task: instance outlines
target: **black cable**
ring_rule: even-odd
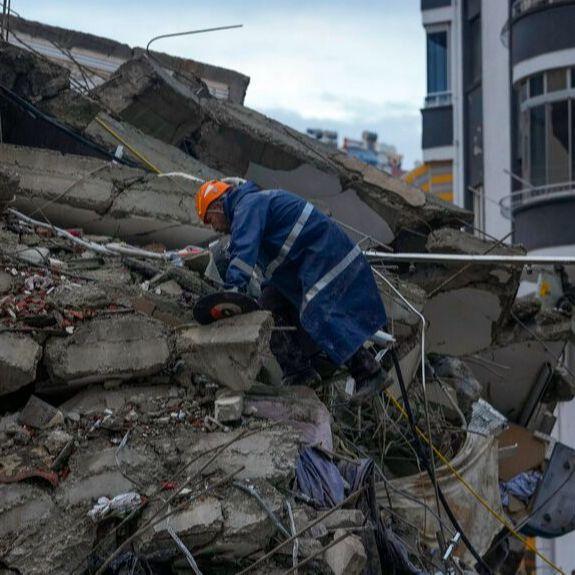
[[[2,84],[0,84],[0,97],[4,98],[13,104],[25,110],[35,118],[44,121],[86,146],[110,159],[127,166],[141,169],[141,165],[124,158],[119,158],[109,151],[67,127],[52,117],[41,111],[35,106]]]
[[[420,457],[432,483],[436,486],[440,501],[454,527],[461,535],[461,539],[477,562],[476,570],[483,575],[493,575],[492,571],[465,534],[445,497],[441,488],[437,482],[429,461],[426,451],[417,432],[415,420],[409,400],[398,357],[396,351],[392,347],[391,352],[392,358],[397,375],[403,401],[406,409],[409,425],[414,438],[414,446]],[[431,450],[431,438],[429,438]]]

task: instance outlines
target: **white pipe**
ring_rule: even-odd
[[[63,229],[44,222],[39,221],[27,216],[12,208],[7,210],[19,219],[28,223],[34,226],[49,229],[53,231],[59,236],[67,239],[76,244],[80,245],[85,248],[100,254],[111,256],[125,255],[158,259],[169,259],[168,253],[158,253],[127,246],[122,246],[115,244],[111,244],[104,246],[94,242],[84,240],[73,235],[69,232]]]
[[[205,183],[205,180],[202,179],[183,172],[170,172],[168,173],[164,173],[158,174],[158,177],[168,177],[170,178],[179,177],[193,181],[199,183]]]
[[[575,256],[540,256],[534,255],[514,256],[492,255],[452,254],[428,253],[391,253],[375,251],[365,251],[364,255],[369,258],[377,258],[386,261],[403,262],[450,263],[500,264],[531,265],[544,265],[575,264]]]

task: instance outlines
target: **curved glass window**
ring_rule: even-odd
[[[575,177],[575,86],[575,69],[562,68],[535,75],[520,82],[516,87],[519,114],[517,123],[519,131],[517,158],[525,187],[553,186],[573,181]]]

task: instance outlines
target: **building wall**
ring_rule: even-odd
[[[483,69],[483,139],[485,232],[499,239],[507,235],[511,230],[511,222],[501,215],[499,201],[511,193],[511,177],[505,172],[510,170],[511,154],[511,123],[510,100],[511,93],[509,73],[509,50],[501,41],[501,31],[507,22],[509,14],[509,4],[500,0],[482,0],[482,30],[483,38],[482,47]]]

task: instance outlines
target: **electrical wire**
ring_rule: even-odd
[[[533,552],[543,561],[549,566],[562,575],[566,575],[566,573],[533,546],[526,537],[522,536],[513,525],[497,512],[491,506],[457,470],[451,463],[433,444],[430,438],[427,437],[423,431],[416,427],[417,433],[422,440],[427,443],[437,456],[440,461],[447,467],[450,472],[478,502],[487,511],[504,527],[507,528],[511,535],[523,544],[529,550]],[[402,415],[406,418],[408,417],[406,410],[393,395],[386,390],[386,395]]]
[[[426,320],[422,313],[412,305],[384,274],[372,267],[372,271],[389,286],[392,290],[404,303],[409,309],[413,313],[418,317],[421,323],[421,381],[423,394],[426,425],[429,437],[431,437],[431,427],[429,413],[429,408],[427,392],[425,363],[426,359],[425,348],[426,325]],[[432,484],[434,488],[437,509],[437,513],[441,516],[440,494],[436,478],[436,472],[435,457],[433,451],[430,451],[430,470],[432,474]],[[440,528],[442,540],[446,540],[442,522]]]
[[[139,167],[135,163],[129,160],[118,158],[112,153],[90,140],[68,128],[57,120],[41,111],[35,106],[4,85],[0,83],[0,97],[1,97],[31,114],[35,119],[39,119],[49,124],[91,149],[97,152],[107,158],[131,167]]]
[[[391,355],[397,375],[400,388],[407,415],[407,419],[413,435],[415,447],[419,452],[419,455],[442,504],[448,516],[454,527],[461,535],[461,539],[477,562],[482,574],[492,574],[492,571],[468,538],[459,523],[438,483],[425,449],[417,432],[417,428],[404,381],[396,350],[392,348]],[[433,447],[430,437],[429,446]]]

